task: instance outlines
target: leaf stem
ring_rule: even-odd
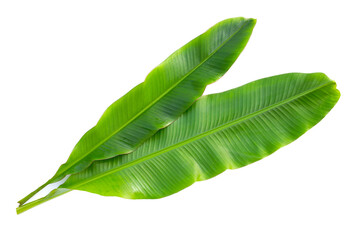
[[[16,209],[17,214],[20,214],[32,208],[45,202],[55,198],[64,194],[71,191],[71,189],[59,188],[51,191],[48,195],[44,197],[20,206]]]
[[[18,202],[20,205],[21,206],[25,203],[36,194],[52,182],[53,179],[49,179],[48,181],[39,187],[35,190],[19,201]]]

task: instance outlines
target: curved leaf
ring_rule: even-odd
[[[58,191],[82,190],[108,196],[117,196],[134,199],[145,198],[161,198],[177,192],[191,185],[196,181],[206,180],[219,174],[227,169],[234,169],[247,165],[263,158],[295,140],[321,120],[338,101],[340,94],[336,88],[336,84],[323,74],[319,73],[309,74],[291,73],[258,80],[235,89],[223,93],[205,96],[200,99],[173,124],[157,133],[131,154],[123,155],[107,160],[94,162],[89,168],[77,174],[72,175],[64,184],[59,187]]]
[[[62,165],[54,176],[46,183],[23,199],[19,201],[20,205],[24,203],[49,183],[55,182],[66,176],[83,170],[90,165],[92,161],[104,159],[131,152],[144,141],[160,129],[168,125],[183,113],[197,98],[201,96],[206,86],[220,78],[231,66],[246,45],[256,22],[255,19],[233,18],[222,21],[175,52],[162,63],[150,72],[145,81],[137,86],[110,106],[104,113],[95,127],[89,130],[76,145],[66,163]]]

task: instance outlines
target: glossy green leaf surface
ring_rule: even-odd
[[[340,95],[335,83],[322,73],[305,74],[297,73],[291,73],[258,80],[226,92],[205,96],[199,100],[169,127],[161,130],[141,145],[137,150],[130,154],[118,156],[107,160],[94,162],[90,167],[83,171],[73,175],[62,185],[47,196],[48,199],[39,200],[35,205],[71,190],[82,190],[107,196],[118,196],[131,199],[154,198],[161,198],[177,192],[189,186],[195,182],[208,179],[215,176],[228,169],[234,169],[245,166],[261,159],[295,140],[316,124],[329,112],[339,99]],[[25,205],[17,210],[21,212],[33,207]]]
[[[244,48],[249,39],[256,21],[255,19],[233,18],[222,21],[175,52],[163,62],[149,73],[144,82],[140,84],[110,106],[104,113],[96,125],[85,134],[76,145],[66,163],[63,164],[49,181],[23,199],[18,202],[23,204],[49,183],[58,181],[67,175],[76,173],[85,169],[95,160],[100,160],[131,152],[143,142],[157,131],[167,126],[182,114],[195,100],[201,96],[206,86],[220,78],[231,66]]]

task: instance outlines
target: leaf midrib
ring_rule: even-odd
[[[87,179],[87,180],[74,185],[69,186],[74,188],[88,183],[103,177],[104,176],[110,175],[121,170],[143,162],[147,160],[162,154],[169,151],[195,141],[202,138],[210,135],[216,132],[219,132],[238,123],[243,122],[255,116],[257,116],[274,109],[278,107],[289,103],[295,100],[329,85],[334,84],[333,80],[317,87],[303,92],[292,97],[286,99],[254,112],[235,120],[219,126],[215,128],[198,135],[194,137],[189,138],[181,142],[175,144],[143,157],[137,159],[131,162],[115,168],[111,170]]]
[[[76,161],[75,161],[70,165],[62,171],[62,173],[58,175],[58,176],[62,174],[78,162],[85,158],[99,147],[106,142],[123,129],[140,116],[166,95],[177,86],[185,79],[207,61],[217,52],[229,42],[235,35],[239,33],[241,29],[242,29],[249,19],[244,19],[245,22],[242,24],[240,28],[236,31],[218,47],[207,57],[202,61],[195,67],[185,75],[178,81],[172,86],[162,94],[154,100],[147,106],[124,124],[112,134],[110,135],[94,147],[88,152]],[[132,152],[132,150],[128,151],[130,152],[125,152],[122,154],[126,154]],[[201,37],[204,33],[200,35]],[[94,161],[96,160],[95,158]]]

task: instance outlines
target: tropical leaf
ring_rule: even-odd
[[[149,73],[145,81],[137,86],[110,106],[104,113],[96,125],[86,133],[75,146],[66,163],[62,165],[51,179],[19,202],[21,206],[45,186],[58,181],[67,175],[76,173],[85,169],[95,160],[107,159],[121,154],[130,153],[143,142],[157,131],[167,126],[184,112],[197,98],[201,96],[206,86],[220,78],[228,70],[244,48],[248,41],[256,21],[255,19],[233,18],[222,21],[175,52],[163,62]]]
[[[118,156],[107,160],[94,162],[89,168],[77,174],[72,175],[67,181],[44,198],[18,208],[19,213],[71,190],[82,190],[107,196],[118,196],[131,199],[154,198],[161,198],[177,192],[191,185],[196,181],[206,180],[219,174],[227,169],[234,169],[248,165],[269,155],[281,147],[286,145],[295,140],[316,124],[329,112],[339,99],[340,95],[335,83],[322,73],[305,74],[297,73],[291,73],[258,80],[232,90],[218,94],[205,96],[200,99],[177,120],[170,126],[159,131],[131,154]]]

